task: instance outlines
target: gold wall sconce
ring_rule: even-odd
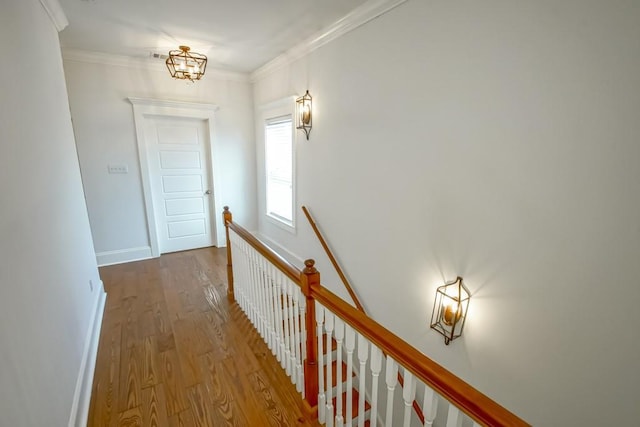
[[[462,278],[458,276],[455,280],[437,288],[436,298],[432,314],[430,327],[444,336],[446,346],[453,340],[461,336],[465,322],[470,298],[470,294],[463,282]]]
[[[296,128],[304,130],[306,135],[306,139],[309,140],[309,135],[311,131],[312,127],[312,98],[308,90],[304,95],[296,99]]]
[[[207,58],[205,55],[193,52],[190,51],[190,47],[186,46],[179,46],[179,50],[172,50],[169,52],[169,56],[166,60],[167,67],[172,77],[176,79],[194,81],[201,79],[205,72],[207,62]]]

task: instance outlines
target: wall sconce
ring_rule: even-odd
[[[169,56],[166,60],[167,67],[172,77],[176,79],[192,81],[200,80],[204,74],[206,69],[207,59],[205,55],[193,52],[190,52],[190,48],[187,46],[179,46],[179,50],[172,50],[169,52]]]
[[[312,98],[308,90],[303,96],[296,99],[296,107],[297,111],[296,113],[297,119],[296,128],[304,130],[306,135],[306,139],[309,140],[309,135],[312,128]]]
[[[447,345],[462,334],[470,298],[470,293],[463,283],[463,279],[458,276],[455,280],[437,288],[436,298],[432,314],[430,327],[444,336],[446,346]]]

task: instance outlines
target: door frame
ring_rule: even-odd
[[[212,218],[211,225],[212,238],[217,247],[223,247],[226,243],[222,237],[224,233],[220,232],[223,228],[221,215],[217,215],[218,207],[222,205],[219,185],[221,179],[216,172],[220,169],[215,166],[216,157],[214,155],[216,151],[215,124],[215,113],[218,109],[217,105],[211,104],[129,97],[128,100],[133,106],[134,119],[143,192],[147,223],[147,229],[152,257],[160,257],[160,251],[151,183],[152,178],[150,172],[148,151],[149,143],[144,127],[145,120],[150,117],[170,117],[201,119],[205,121],[208,129],[209,147],[210,178],[211,182],[207,183],[213,190],[213,198],[209,198],[212,204],[210,210]]]

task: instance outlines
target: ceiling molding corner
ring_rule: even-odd
[[[269,74],[310,53],[328,43],[342,36],[399,6],[408,0],[370,0],[357,8],[330,26],[303,41],[254,71],[250,76],[250,80],[254,83]]]
[[[166,66],[164,61],[152,58],[140,58],[111,54],[73,49],[63,48],[62,53],[64,61],[71,61],[123,67],[148,69],[158,71],[166,71]],[[249,74],[211,68],[207,68],[205,75],[218,79],[223,80],[242,82],[249,82]]]
[[[40,2],[50,18],[58,32],[62,31],[63,29],[67,27],[69,23],[67,18],[58,0],[40,0]]]

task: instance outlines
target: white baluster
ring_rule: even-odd
[[[243,277],[244,273],[244,257],[240,249],[236,238],[235,233],[230,233],[231,248],[232,252],[232,256],[234,260],[232,267],[233,271],[233,275],[236,280],[235,289],[235,300],[242,309],[242,285],[244,281]]]
[[[252,267],[253,275],[252,286],[252,290],[251,294],[253,315],[254,325],[259,334],[260,320],[260,315],[258,307],[258,284],[259,280],[258,261],[258,254],[254,251],[252,251]]]
[[[300,381],[301,377],[301,371],[302,367],[301,362],[302,359],[301,354],[301,338],[300,305],[301,292],[299,287],[294,284],[292,289],[294,305],[293,317],[294,333],[294,344],[295,348],[294,357],[294,362],[295,362],[292,381],[296,384],[296,388],[298,392],[302,392],[303,388]]]
[[[294,315],[295,317],[294,304],[294,287],[297,286],[287,279],[287,288],[288,310],[288,319],[290,335],[289,338],[289,360],[288,362],[289,374],[291,377],[294,384],[296,383],[296,379],[295,370],[296,364],[295,355],[296,357],[295,346],[296,345],[295,338],[296,333],[295,326],[295,322]]]
[[[248,313],[248,309],[247,288],[250,282],[250,272],[249,257],[245,241],[238,241],[238,247],[240,250],[242,263],[241,268],[241,275],[242,279],[240,285],[241,303],[241,307],[246,316],[249,317]]]
[[[258,301],[259,323],[259,330],[260,334],[265,342],[267,341],[266,315],[265,298],[264,294],[265,294],[266,283],[265,282],[265,274],[264,269],[266,261],[263,256],[260,255],[258,258],[258,290],[257,295]]]
[[[274,341],[275,343],[274,325],[273,318],[275,313],[274,312],[272,302],[273,304],[273,286],[272,265],[270,262],[266,262],[265,267],[266,284],[265,301],[267,313],[267,321],[268,341],[267,341],[269,349],[275,354]]]
[[[352,423],[353,417],[353,409],[352,405],[353,395],[353,354],[355,347],[355,331],[347,323],[345,326],[345,347],[347,355],[347,374],[346,397],[346,416],[345,423]]]
[[[271,304],[272,314],[271,318],[273,322],[273,353],[277,360],[280,361],[280,331],[278,327],[278,274],[279,270],[272,265],[271,266]]]
[[[447,422],[446,427],[461,427],[462,425],[462,418],[463,420],[462,414],[454,405],[450,404],[449,403],[449,408],[447,418]]]
[[[372,373],[372,392],[371,401],[372,399],[371,412],[372,424],[376,426],[377,422],[378,408],[377,410],[378,403],[378,386],[379,376],[381,371],[382,365],[382,353],[380,349],[372,343],[371,345],[371,360],[370,365]]]
[[[343,427],[344,422],[343,411],[343,398],[342,400],[343,393],[342,370],[342,344],[344,337],[344,321],[336,316],[335,321],[335,338],[337,342],[337,364],[336,387],[337,385],[336,394],[336,408],[335,427]]]
[[[280,362],[283,369],[286,367],[285,350],[285,339],[283,309],[283,288],[282,290],[283,282],[283,273],[277,269],[276,284],[276,291],[275,295],[276,303],[276,325],[278,332],[279,350],[278,348],[277,358]]]
[[[290,314],[289,306],[291,303],[291,297],[289,288],[291,285],[286,277],[285,277],[282,290],[284,291],[284,310],[282,314],[284,317],[284,333],[286,337],[284,342],[285,348],[285,360],[286,364],[285,370],[290,377],[291,375],[291,335],[293,332],[291,329],[291,322],[289,322],[289,312]]]
[[[366,364],[368,357],[369,347],[369,343],[363,335],[358,334],[358,358],[360,367],[359,368],[359,384],[358,421],[358,427],[364,427],[365,417],[365,397],[366,385],[365,381],[366,377]]]
[[[473,423],[473,427],[482,427],[481,424],[478,423],[474,421]]]
[[[384,425],[390,426],[392,425],[393,413],[393,408],[394,392],[397,382],[398,365],[391,357],[387,356],[386,363],[386,372],[387,396],[386,419],[386,424]]]
[[[253,321],[252,304],[252,300],[251,295],[253,283],[253,269],[252,260],[253,254],[250,247],[245,243],[246,248],[245,249],[246,258],[245,259],[246,266],[245,270],[246,280],[244,288],[245,290],[245,313],[251,322]]]
[[[416,388],[416,381],[412,373],[405,369],[404,372],[403,398],[405,406],[404,413],[404,427],[409,427],[410,425],[412,409],[412,405],[415,398]]]
[[[304,376],[304,367],[307,355],[306,354],[306,344],[307,340],[306,325],[306,298],[298,288],[299,296],[299,314],[298,318],[300,323],[301,341],[300,346],[300,357],[298,371],[298,382],[301,386],[301,393],[303,398],[305,397]]]
[[[323,339],[324,309],[316,300],[315,305],[315,309],[317,332],[317,346],[318,350],[317,359],[318,373],[317,371],[318,379],[318,419],[320,424],[325,424],[325,412],[326,398],[324,384],[324,371],[323,373],[324,366]]]
[[[437,394],[429,386],[425,384],[425,390],[424,395],[423,408],[422,408],[425,420],[425,425],[433,425],[435,419],[437,414],[437,407],[438,401]]]
[[[233,233],[235,243],[232,244],[231,249],[236,251],[236,253],[231,255],[237,258],[239,262],[238,266],[240,280],[236,280],[235,288],[234,291],[236,300],[242,311],[246,313],[246,301],[244,297],[244,288],[247,282],[247,255],[244,249],[242,242],[238,242],[238,238]]]
[[[250,249],[251,259],[250,257],[251,265],[251,281],[250,279],[251,289],[249,290],[250,306],[251,316],[251,320],[255,328],[258,328],[258,322],[257,303],[256,299],[257,291],[257,262],[256,257],[257,255],[254,250]]]
[[[327,395],[326,402],[326,421],[328,427],[333,427],[335,418],[332,395],[333,394],[332,373],[332,338],[334,327],[334,323],[335,315],[329,310],[325,308],[325,320],[326,342],[327,353],[326,354],[326,380],[327,384],[326,391]]]
[[[260,265],[261,269],[261,290],[260,295],[263,329],[263,338],[268,345],[270,332],[269,329],[269,322],[268,318],[269,314],[267,292],[269,285],[269,277],[267,271],[267,265],[270,263],[262,256],[260,256],[261,261]]]

